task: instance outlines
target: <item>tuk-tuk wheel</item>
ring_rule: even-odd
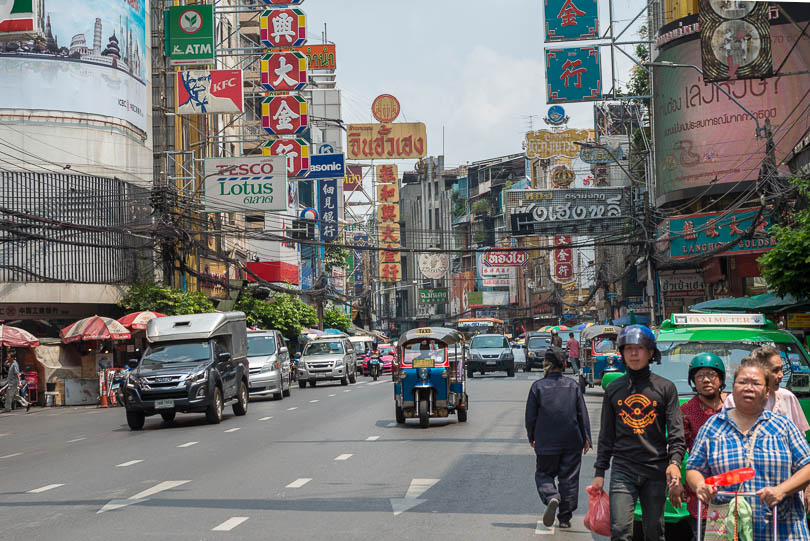
[[[427,399],[421,399],[418,403],[418,412],[420,424],[421,428],[427,428],[429,425],[429,420],[428,403]]]
[[[398,406],[395,406],[395,414],[396,422],[399,424],[404,424],[405,422],[405,418],[404,413],[402,408]]]
[[[466,422],[467,420],[467,411],[466,406],[462,407],[457,408],[457,413],[458,421],[461,422]]]

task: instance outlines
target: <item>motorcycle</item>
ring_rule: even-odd
[[[368,364],[368,368],[369,374],[376,382],[382,372],[382,367],[379,356],[377,354],[373,354],[369,357]]]
[[[124,393],[126,386],[126,382],[129,372],[129,367],[125,366],[123,370],[117,372],[113,377],[113,378],[110,390],[114,403],[113,405],[120,406],[124,406]]]
[[[27,412],[30,410],[31,404],[25,397],[27,396],[27,391],[29,383],[23,374],[20,374],[20,385],[18,388],[18,392],[15,401],[19,406],[24,406]],[[0,405],[5,405],[5,398],[9,383],[7,380],[6,382],[0,389]],[[12,403],[12,408],[15,406]]]

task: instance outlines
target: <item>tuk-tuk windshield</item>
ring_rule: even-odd
[[[423,340],[425,341],[408,344],[404,349],[402,365],[408,367],[413,366],[415,360],[433,360],[433,366],[445,366],[447,358],[447,347],[432,340]]]
[[[593,349],[595,353],[600,354],[617,352],[616,344],[614,339],[610,337],[598,337],[594,339],[594,345]]]

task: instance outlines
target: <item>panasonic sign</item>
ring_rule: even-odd
[[[342,152],[335,154],[319,154],[310,156],[310,163],[309,172],[306,177],[312,179],[337,178],[341,178],[345,177],[345,156]]]

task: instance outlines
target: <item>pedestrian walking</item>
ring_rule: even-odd
[[[611,526],[611,540],[616,541],[630,541],[633,537],[633,517],[636,500],[641,502],[643,532],[646,541],[664,541],[664,511],[667,487],[674,488],[680,484],[680,467],[685,448],[683,425],[676,387],[672,382],[650,371],[650,362],[661,362],[653,331],[642,325],[630,325],[622,330],[618,337],[618,347],[626,368],[626,374],[609,383],[604,395],[593,486],[600,489],[604,488],[604,474],[613,463],[609,490]],[[671,500],[676,507],[680,505],[677,489]]]
[[[16,360],[16,355],[11,354],[6,358],[7,376],[7,387],[5,397],[4,413],[8,413],[11,412],[13,402],[17,398],[20,381],[20,373],[19,366]]]
[[[574,380],[563,376],[565,353],[562,349],[552,346],[546,351],[544,362],[548,367],[546,376],[532,384],[526,404],[525,421],[528,439],[536,454],[536,466],[535,481],[540,498],[546,507],[542,522],[548,527],[554,524],[556,514],[561,529],[570,528],[572,516],[578,505],[579,479],[582,455],[591,449],[591,435],[589,418],[582,393]]]
[[[580,348],[578,340],[576,340],[573,333],[569,333],[569,339],[566,344],[568,352],[568,361],[572,368],[574,374],[578,374],[580,370],[579,360]]]
[[[555,328],[551,330],[552,339],[551,337],[551,345],[560,348],[562,348],[562,339],[559,335],[559,331]]]
[[[723,490],[757,492],[759,501],[751,501],[753,513],[753,538],[759,541],[773,541],[771,529],[771,509],[778,504],[778,539],[809,540],[810,536],[805,518],[806,512],[800,495],[803,486],[810,482],[810,445],[794,423],[784,416],[767,410],[765,406],[771,393],[772,373],[755,358],[746,357],[734,372],[732,390],[736,407],[724,410],[708,419],[699,431],[687,463],[686,481],[703,503],[709,504],[718,488],[706,484],[704,478],[744,467],[752,467],[757,475],[741,485],[724,486]]]
[[[703,352],[694,357],[690,363],[688,371],[688,382],[692,389],[696,392],[695,396],[681,406],[684,428],[686,448],[690,453],[695,440],[700,429],[711,416],[721,412],[726,393],[721,392],[725,387],[725,366],[721,358],[711,352]],[[697,537],[697,514],[698,502],[697,497],[693,490],[687,485],[685,489],[685,496],[693,538]],[[706,509],[704,506],[702,520],[705,525]],[[671,495],[680,490],[676,487],[670,490]]]

